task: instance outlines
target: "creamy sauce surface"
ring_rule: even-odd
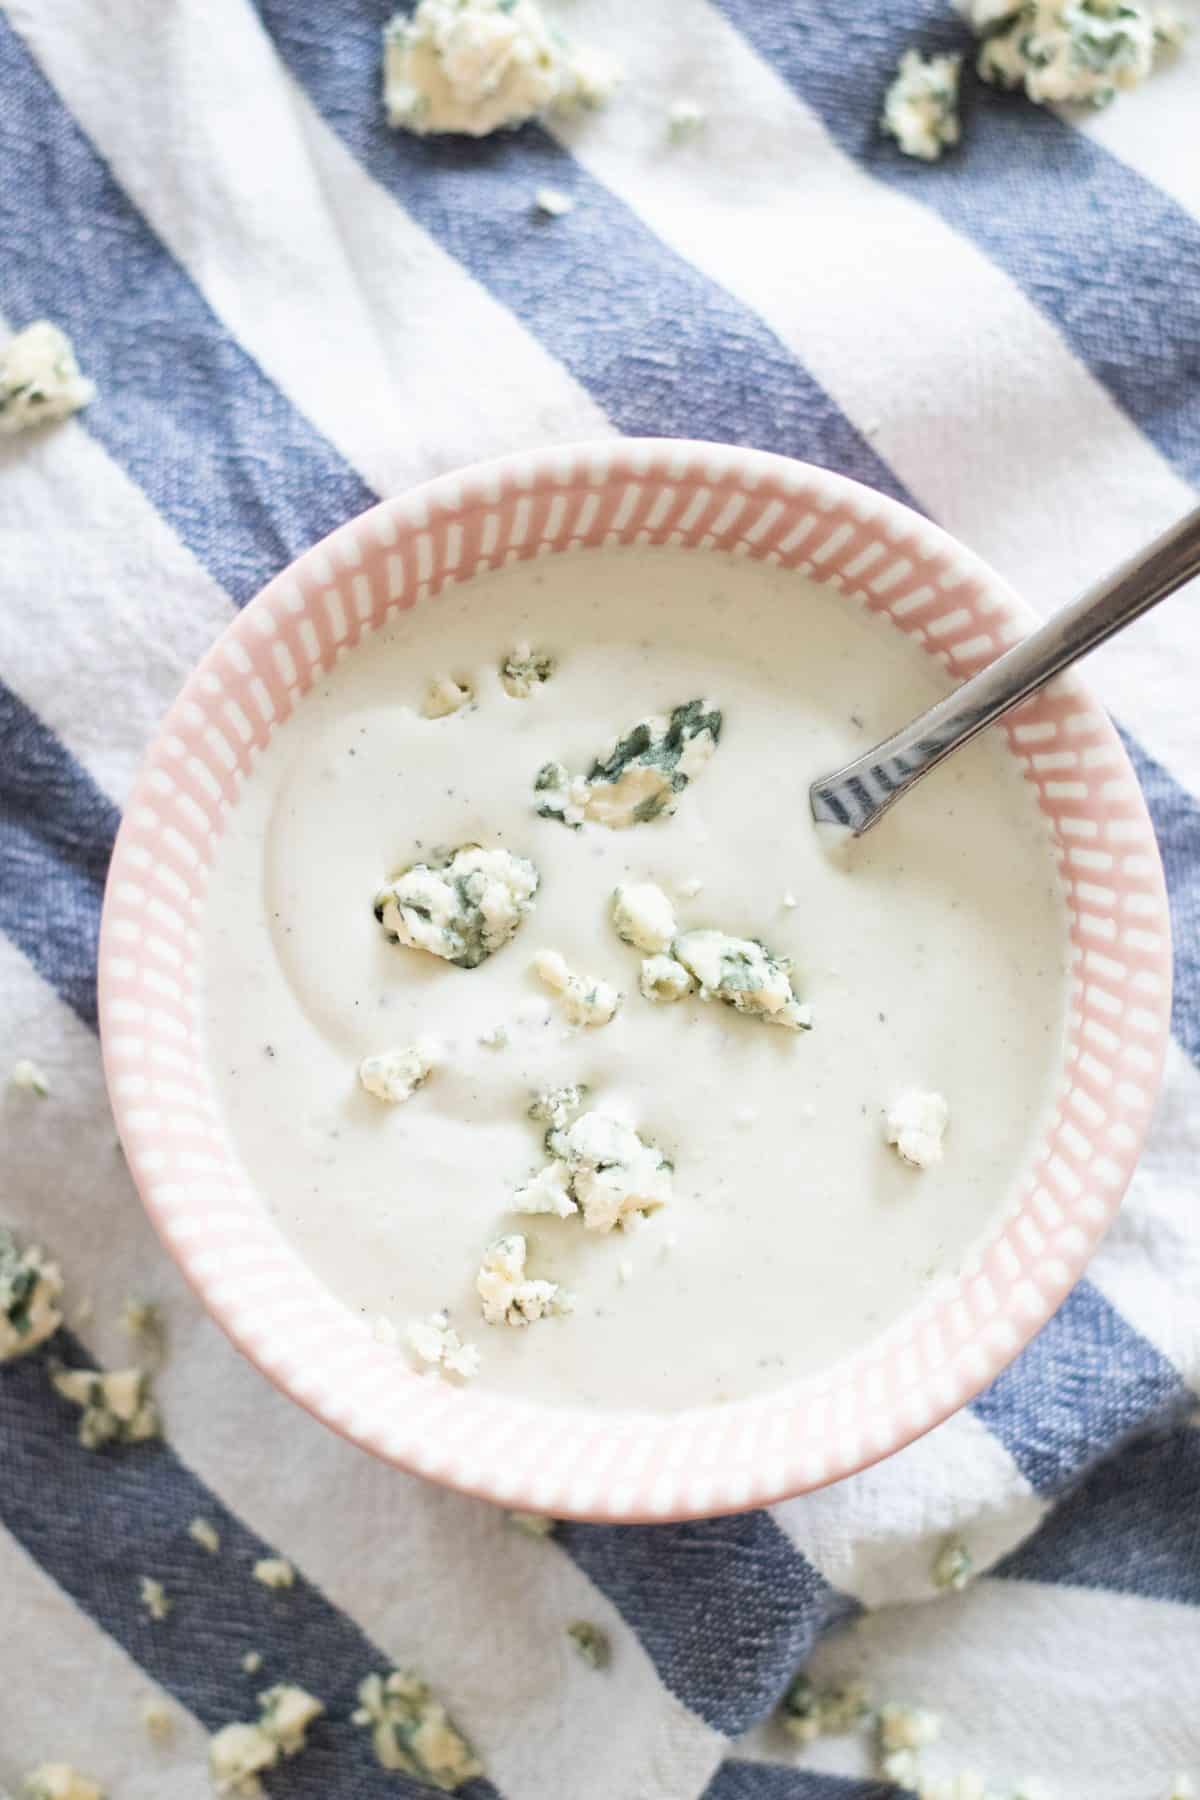
[[[901,633],[794,574],[704,552],[612,549],[512,566],[402,614],[348,655],[275,734],[226,822],[203,916],[207,1059],[243,1168],[281,1229],[348,1308],[398,1325],[441,1308],[483,1355],[476,1385],[554,1404],[673,1410],[759,1394],[834,1363],[894,1322],[939,1277],[953,1273],[1014,1191],[1045,1119],[1066,1023],[1067,926],[1046,823],[1001,736],[991,732],[945,764],[859,844],[830,855],[809,823],[807,785],[947,690],[945,674]],[[515,1216],[512,1192],[547,1160],[527,1105],[544,1088],[583,1082],[592,1107],[621,1111],[675,1163],[674,1199],[635,1230],[597,1237],[573,1219]],[[657,1006],[638,994],[639,954],[616,938],[609,915],[613,887],[633,880],[661,884],[685,929],[715,926],[789,956],[815,1028],[797,1034],[697,999]],[[385,941],[371,907],[377,887],[400,867],[474,841],[529,856],[542,875],[535,906],[510,943],[473,971]],[[534,774],[553,759],[580,773],[636,720],[703,695],[724,709],[723,739],[670,818],[616,831],[537,818],[530,798]],[[518,1329],[484,1324],[473,1282],[487,1244],[514,1229],[529,1238],[528,1274],[561,1282],[577,1297],[575,1313]],[[943,1093],[951,1110],[943,1164],[917,1172],[884,1143],[883,1111],[912,1087]],[[609,1025],[571,1028],[530,967],[544,947],[622,989],[624,1004]],[[444,1063],[408,1103],[388,1107],[360,1088],[359,1059],[430,1037],[441,1041]],[[557,658],[555,675],[525,700],[504,693],[498,665],[522,639]],[[475,705],[439,719],[420,715],[428,681],[446,674],[473,684]],[[510,1036],[502,1049],[480,1041],[499,1026]]]

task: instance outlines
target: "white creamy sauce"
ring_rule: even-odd
[[[794,575],[733,558],[682,551],[607,550],[513,566],[398,616],[321,681],[263,753],[225,827],[205,908],[205,1012],[211,1072],[240,1158],[280,1228],[355,1313],[403,1322],[439,1312],[482,1353],[476,1386],[573,1406],[679,1408],[753,1395],[828,1365],[891,1324],[937,1277],[953,1273],[1019,1181],[1044,1116],[1065,1029],[1067,926],[1045,822],[1000,736],[991,733],[949,761],[861,842],[827,854],[808,819],[806,786],[944,692],[947,677],[897,631]],[[811,1031],[784,1031],[722,1005],[652,1003],[638,991],[642,957],[612,927],[613,890],[653,882],[672,898],[681,931],[718,927],[790,958],[796,995],[814,1010]],[[586,1108],[621,1116],[673,1163],[671,1200],[630,1229],[586,1232],[579,1216],[515,1215],[511,1199],[548,1161],[532,1098],[570,1082],[587,1086]],[[701,696],[723,708],[722,741],[671,817],[619,830],[536,817],[531,779],[550,760],[581,770],[638,720]],[[386,940],[371,907],[381,884],[401,868],[475,842],[530,858],[542,880],[515,938],[473,969]],[[484,1324],[474,1283],[487,1247],[514,1231],[528,1239],[528,1269],[574,1296],[574,1310],[521,1331]],[[916,1172],[886,1143],[881,1120],[898,1095],[914,1088],[945,1096],[953,1122],[941,1164]],[[570,1025],[530,965],[543,945],[626,996],[603,1030]],[[443,1047],[438,1074],[401,1106],[382,1106],[357,1079],[363,1058],[432,1037]],[[554,656],[554,676],[525,699],[506,694],[498,671],[520,639]],[[476,705],[433,720],[421,713],[431,674],[449,668],[472,683]]]

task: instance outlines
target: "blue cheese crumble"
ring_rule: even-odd
[[[516,1510],[506,1513],[507,1523],[514,1529],[529,1537],[536,1539],[547,1538],[553,1534],[557,1523],[556,1519],[548,1515]]]
[[[643,958],[639,978],[639,989],[644,998],[654,1003],[663,1004],[680,1001],[696,991],[697,985],[689,971],[671,955],[663,954]]]
[[[666,894],[653,882],[621,884],[614,892],[612,904],[612,922],[617,935],[623,942],[648,953],[664,952],[670,948],[678,929],[674,910]]]
[[[26,1800],[106,1800],[102,1787],[78,1772],[68,1763],[43,1764],[28,1776],[22,1785]]]
[[[576,829],[587,821],[619,830],[672,814],[679,795],[710,759],[720,739],[723,714],[708,701],[699,698],[675,708],[670,715],[644,718],[594,762],[586,775],[572,777],[561,762],[545,763],[535,779],[534,804],[539,816],[558,820]]]
[[[760,940],[735,937],[711,928],[678,933],[674,911],[665,893],[651,882],[617,888],[611,914],[618,936],[631,945],[654,952],[643,960],[639,985],[644,998],[658,1003],[676,1002],[695,992],[704,1001],[716,999],[742,1012],[795,1031],[812,1028],[811,1008],[799,1001],[792,984],[790,960],[774,955]]]
[[[808,1030],[812,1026],[811,1008],[797,999],[792,986],[789,959],[773,955],[761,941],[735,937],[717,930],[708,929],[685,932],[672,945],[672,955],[695,980],[701,1000],[717,1000],[744,1014],[793,1030]]]
[[[579,1211],[586,1230],[606,1233],[669,1202],[672,1192],[672,1165],[653,1144],[647,1143],[628,1122],[597,1111],[588,1111],[567,1126],[550,1128],[545,1142],[554,1160],[514,1195],[514,1210],[523,1213],[549,1212],[563,1218]]]
[[[135,1368],[106,1372],[60,1367],[52,1370],[51,1379],[56,1392],[82,1410],[77,1435],[83,1447],[94,1450],[109,1444],[130,1444],[158,1437],[160,1429],[159,1415],[150,1388],[150,1379],[144,1371]]]
[[[1110,104],[1119,92],[1139,85],[1151,74],[1157,53],[1177,45],[1181,33],[1174,15],[1164,12],[1160,18],[1146,0],[969,0],[968,19],[983,41],[976,66],[982,79],[1003,88],[1023,88],[1029,99],[1040,104],[1085,103],[1100,107]]]
[[[386,1676],[371,1674],[358,1687],[359,1707],[352,1716],[352,1723],[370,1728],[375,1757],[384,1770],[403,1772],[441,1791],[454,1792],[465,1783],[486,1773],[465,1738],[453,1723],[442,1704],[433,1697],[427,1684],[411,1672],[393,1671]]]
[[[0,1226],[0,1363],[24,1355],[51,1337],[63,1322],[58,1303],[64,1286],[60,1271],[54,1262],[46,1260],[40,1247],[32,1244],[21,1249],[8,1229]]]
[[[904,1787],[917,1789],[921,1786],[919,1752],[940,1737],[941,1722],[938,1716],[922,1708],[912,1708],[895,1703],[886,1703],[880,1709],[876,1724],[876,1738],[879,1775]]]
[[[173,1604],[160,1580],[142,1575],[139,1579],[139,1596],[149,1618],[154,1622],[164,1622],[171,1612]]]
[[[38,320],[11,338],[0,353],[0,435],[12,435],[45,423],[60,421],[89,404],[95,395],[95,385],[81,374],[70,339],[50,321]]]
[[[555,670],[555,662],[547,652],[533,649],[528,643],[521,642],[509,653],[500,667],[500,681],[506,693],[514,699],[528,699],[551,678]],[[551,188],[541,188],[535,195],[535,203],[540,210],[553,214],[569,210],[573,203],[568,197]],[[557,201],[567,199],[567,207],[562,207]]]
[[[539,951],[533,962],[534,972],[547,988],[559,997],[565,1015],[570,1023],[583,1026],[596,1027],[610,1022],[618,1011],[622,996],[612,985],[596,977],[584,977],[571,971],[562,955],[555,950]]]
[[[291,1588],[295,1581],[295,1571],[293,1566],[287,1559],[278,1557],[261,1558],[255,1563],[252,1571],[254,1579],[263,1585],[275,1590]]]
[[[423,699],[422,710],[425,717],[435,719],[449,716],[469,705],[474,700],[474,690],[469,682],[461,682],[451,677],[441,677],[430,682]]]
[[[824,1736],[848,1734],[861,1726],[869,1716],[870,1706],[865,1688],[857,1682],[843,1682],[817,1687],[806,1673],[801,1672],[791,1682],[780,1705],[778,1717],[783,1730],[797,1743],[807,1745]]]
[[[215,1793],[240,1800],[264,1800],[265,1790],[258,1776],[285,1758],[293,1757],[303,1749],[308,1726],[326,1710],[322,1702],[298,1686],[279,1684],[258,1695],[260,1718],[256,1723],[235,1723],[225,1726],[209,1740],[209,1770]]]
[[[884,1123],[886,1141],[895,1148],[900,1158],[915,1168],[924,1169],[937,1165],[943,1158],[943,1141],[948,1126],[949,1112],[946,1100],[938,1093],[911,1090],[901,1095],[887,1111]]]
[[[384,98],[389,125],[418,134],[456,133],[479,137],[518,125],[552,111],[603,104],[618,79],[615,66],[595,53],[574,50],[546,21],[534,0],[420,0],[412,14],[397,14],[384,30]]]
[[[188,1533],[194,1542],[210,1554],[217,1554],[220,1549],[220,1535],[209,1520],[201,1516],[197,1516],[188,1524]]]
[[[19,1090],[33,1093],[37,1097],[43,1099],[49,1096],[49,1081],[40,1066],[30,1059],[22,1058],[14,1064],[10,1079],[13,1086]]]
[[[538,872],[530,861],[507,850],[470,844],[458,847],[439,865],[420,863],[405,868],[375,896],[374,911],[389,941],[424,951],[465,968],[475,968],[511,939],[532,906],[539,884]]]
[[[486,1251],[475,1282],[486,1323],[523,1327],[546,1317],[571,1310],[571,1303],[557,1283],[542,1279],[533,1279],[526,1276],[527,1240],[521,1233],[512,1233],[497,1239]]]
[[[438,1065],[438,1047],[428,1040],[420,1040],[414,1045],[369,1056],[361,1061],[358,1072],[361,1086],[375,1097],[390,1104],[402,1104],[411,1098]]]
[[[480,1354],[477,1347],[463,1342],[444,1311],[432,1313],[426,1320],[414,1320],[406,1327],[406,1342],[416,1357],[429,1368],[470,1380],[477,1374],[480,1363]]]
[[[925,57],[912,48],[902,55],[897,72],[885,95],[881,122],[884,130],[894,137],[903,153],[929,162],[939,159],[944,149],[959,141],[958,94],[962,57],[956,54]]]

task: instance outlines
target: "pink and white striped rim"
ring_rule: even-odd
[[[715,548],[796,570],[890,618],[959,677],[973,672],[1031,626],[1033,616],[981,562],[905,507],[836,474],[765,453],[675,440],[617,440],[514,456],[441,478],[350,521],[283,572],[234,620],[188,681],[151,749],[119,832],[106,893],[100,943],[100,1017],[109,1093],[130,1166],[150,1216],[190,1283],[239,1348],[284,1391],[338,1432],[395,1464],[506,1505],[604,1521],[686,1518],[762,1505],[838,1479],[877,1461],[944,1419],[995,1376],[1047,1320],[1078,1278],[1121,1200],[1148,1124],[1169,1030],[1170,936],[1164,884],[1152,828],[1132,769],[1106,715],[1074,679],[1062,679],[1012,717],[1007,740],[1048,818],[1069,906],[1073,967],[1068,1041],[1051,1122],[1023,1187],[949,1292],[940,1290],[854,1356],[813,1380],[752,1401],[670,1417],[550,1410],[416,1376],[334,1299],[272,1226],[227,1141],[204,1065],[199,994],[199,924],[216,840],[257,754],[319,676],[396,609],[420,606],[447,585],[525,559],[618,544]]]

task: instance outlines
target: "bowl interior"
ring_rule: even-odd
[[[100,942],[100,1015],[107,1075],[118,1125],[144,1204],[185,1274],[234,1341],[272,1380],[335,1429],[393,1462],[506,1504],[595,1519],[680,1518],[762,1504],[841,1477],[896,1449],[963,1404],[1013,1357],[1069,1292],[1118,1205],[1148,1124],[1169,1026],[1170,948],[1164,887],[1153,832],[1133,773],[1106,715],[1073,678],[1056,682],[1007,721],[1005,735],[1048,820],[1068,904],[1073,974],[1066,1046],[1051,1118],[1023,1185],[964,1267],[870,1345],[817,1378],[750,1401],[668,1417],[552,1410],[416,1377],[343,1307],[277,1232],[238,1165],[210,1090],[202,1042],[197,929],[216,840],[257,754],[317,678],[396,609],[419,606],[446,585],[522,559],[624,543],[714,548],[792,568],[892,621],[962,679],[1027,630],[1032,618],[989,570],[914,513],[840,476],[758,452],[647,439],[518,456],[441,479],[349,522],[273,581],[232,623],[186,685],[151,749],[116,842]]]

